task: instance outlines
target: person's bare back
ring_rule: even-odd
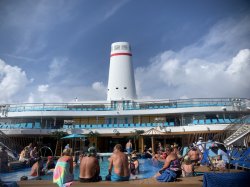
[[[111,177],[111,181],[128,181],[129,179],[130,174],[129,169],[128,159],[127,155],[122,152],[122,146],[119,144],[117,144],[114,148],[114,150],[112,155],[109,159],[110,162],[108,170],[109,174]],[[111,175],[113,166],[114,168],[114,174]],[[110,179],[105,179],[108,180]]]
[[[96,176],[99,176],[100,170],[99,163],[96,157],[90,156],[86,156],[82,158],[80,164],[80,171],[79,178],[88,179],[92,178]]]
[[[127,155],[126,155],[122,152],[117,152],[113,154],[111,158],[113,162],[114,169],[114,173],[115,173],[120,176],[127,176],[129,175],[128,164],[128,160]]]

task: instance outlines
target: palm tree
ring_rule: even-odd
[[[56,140],[57,141],[56,144],[55,152],[54,152],[56,156],[57,154],[56,155],[58,148],[59,145],[63,146],[60,144],[63,142],[60,141],[62,137],[66,136],[67,134],[68,136],[68,133],[63,131],[55,131],[51,133],[52,135]]]
[[[93,141],[98,137],[101,135],[96,131],[95,132],[91,131],[90,131],[87,136],[88,137],[92,139]],[[97,147],[97,143],[95,146]]]
[[[136,149],[137,151],[136,142],[139,138],[140,135],[144,133],[144,130],[140,130],[134,129],[134,131],[131,131],[131,135],[130,138],[133,139],[135,147],[135,151]]]

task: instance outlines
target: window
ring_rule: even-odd
[[[128,50],[128,46],[126,45],[122,45],[121,48],[123,50]]]
[[[127,87],[124,87],[124,89],[127,89]]]
[[[120,50],[120,45],[115,45],[114,48],[114,50]]]

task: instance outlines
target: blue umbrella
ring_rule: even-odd
[[[67,136],[60,138],[62,139],[66,139],[79,138],[85,138],[86,136],[82,134],[70,134],[72,135],[67,135]]]
[[[67,136],[60,138],[63,139],[72,139],[81,138],[85,138],[86,136],[82,134],[70,134],[72,135],[67,135]],[[72,141],[73,149],[73,153],[74,151],[74,145]],[[75,142],[75,141],[74,140],[74,142]]]

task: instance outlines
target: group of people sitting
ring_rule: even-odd
[[[198,164],[202,159],[202,154],[198,148],[194,146],[190,146],[188,151],[187,152],[184,156],[181,155],[177,144],[171,146],[167,145],[164,149],[160,142],[158,145],[157,153],[153,155],[153,160],[156,161],[156,160],[164,163],[163,166],[155,176],[155,178],[159,181],[164,182],[168,182],[167,180],[171,180],[171,179],[169,179],[169,175],[173,175],[172,180],[176,178],[181,176],[184,177],[189,177],[194,176],[194,166]]]
[[[24,147],[24,148],[21,152],[19,156],[19,161],[23,163],[27,164],[31,166],[39,159],[39,156],[37,147],[33,147],[33,145],[31,142],[28,146]]]
[[[169,171],[173,172],[178,178],[180,176],[185,177],[189,177],[194,176],[194,166],[201,165],[207,165],[211,166],[211,169],[218,168],[227,168],[229,160],[228,158],[227,151],[223,145],[217,142],[216,143],[211,139],[206,142],[204,142],[202,137],[200,137],[197,143],[191,144],[187,150],[181,154],[180,154],[177,143],[171,146],[165,146],[165,150],[160,142],[157,150],[157,154],[153,154],[153,160],[158,160],[165,163],[160,170],[155,176],[157,180],[161,181],[167,175],[166,173],[167,171],[169,176]]]
[[[97,152],[95,146],[92,146],[87,149],[87,152],[78,156],[78,158],[72,156],[72,149],[65,147],[61,156],[55,165],[52,157],[49,156],[44,168],[43,165],[43,160],[39,157],[35,157],[35,149],[34,147],[30,153],[30,158],[35,159],[35,163],[32,167],[31,172],[31,176],[39,176],[44,174],[49,171],[53,171],[53,182],[58,184],[59,186],[68,185],[74,180],[74,173],[73,175],[74,166],[78,163],[77,160],[79,160],[79,182],[97,182],[102,180],[100,173],[100,167]],[[194,166],[201,162],[204,153],[200,150],[198,145],[190,145],[189,150],[184,155],[179,152],[178,146],[176,143],[175,145],[163,147],[160,142],[156,153],[153,153],[151,148],[147,149],[145,145],[142,155],[142,158],[152,158],[153,163],[159,161],[164,163],[160,170],[155,175],[156,179],[161,182],[166,182],[171,181],[168,176],[171,175],[173,179],[181,176],[188,177],[194,176]],[[127,155],[123,151],[123,147],[119,144],[115,145],[112,154],[108,159],[109,160],[108,175],[104,178],[108,181],[128,181],[131,177],[139,174],[139,162],[136,151],[132,151],[132,145],[130,141],[126,146]],[[30,147],[26,146],[23,151],[27,151]]]
[[[30,175],[36,177],[37,177],[47,174],[49,172],[53,172],[53,171],[55,167],[55,165],[54,160],[52,156],[48,156],[47,159],[47,161],[44,167],[44,162],[42,158],[40,157],[38,157],[38,158],[34,164],[32,166]]]
[[[113,150],[113,153],[108,160],[109,160],[108,174],[105,178],[105,180],[110,181],[128,181],[130,177],[130,174],[135,175],[139,173],[139,162],[137,157],[136,152],[131,152],[133,153],[128,155],[124,153],[121,144],[116,144]],[[95,147],[90,147],[87,153],[80,155],[79,159],[80,161],[79,167],[80,171],[79,176],[79,181],[84,183],[85,182],[97,182],[102,180],[102,177],[100,175],[100,167]],[[66,186],[71,184],[74,178],[73,172],[74,168],[73,158],[71,155],[71,149],[64,149],[62,156],[58,160],[55,167],[53,174],[53,182],[58,184],[60,186],[66,185]]]

